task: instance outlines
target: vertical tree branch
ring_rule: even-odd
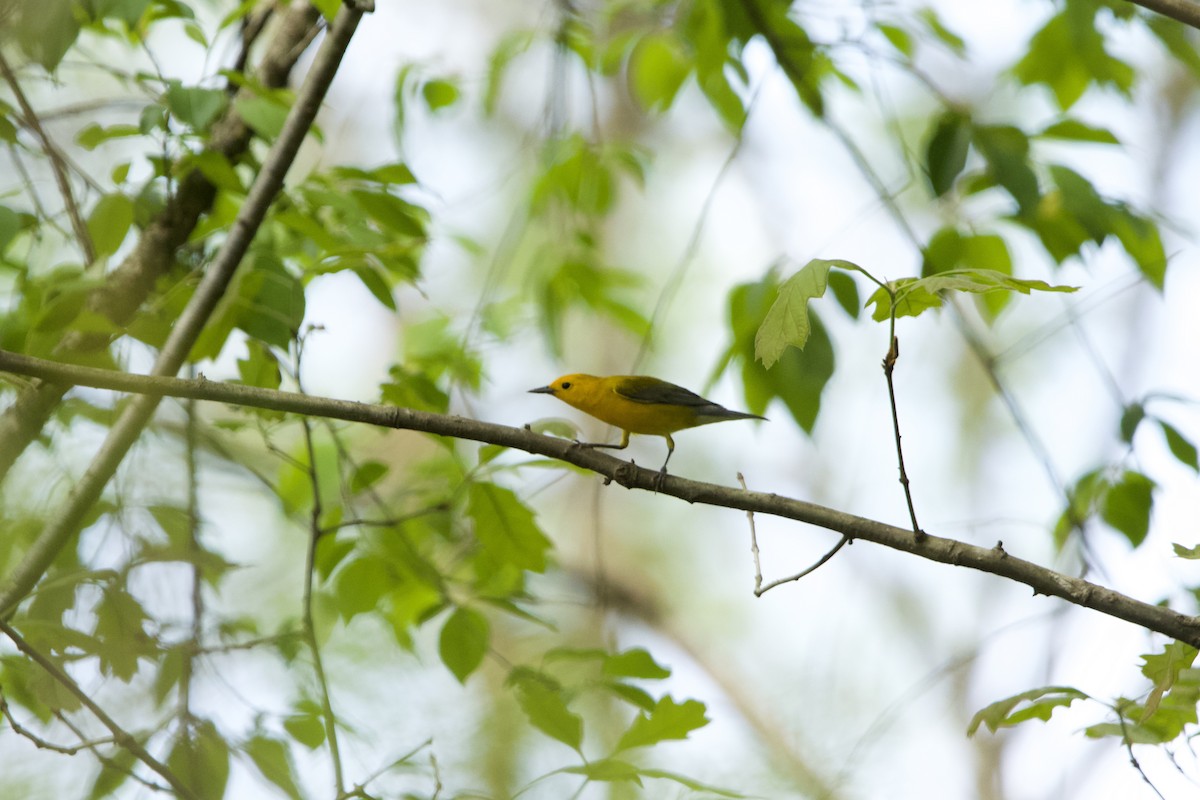
[[[153,367],[153,376],[173,376],[179,369],[229,283],[266,214],[319,109],[363,13],[355,6],[343,4],[318,54],[281,131],[234,222],[223,245],[186,308],[176,322]],[[8,619],[74,534],[157,407],[159,398],[147,395],[135,398],[122,412],[93,461],[56,515],[51,517],[18,566],[0,583],[0,619]]]

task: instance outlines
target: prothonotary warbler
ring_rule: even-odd
[[[570,405],[598,419],[621,429],[624,433],[619,444],[579,443],[586,447],[623,449],[628,446],[631,434],[657,435],[665,438],[669,450],[659,475],[665,475],[668,462],[674,450],[674,441],[671,434],[680,430],[721,421],[744,419],[766,419],[758,415],[729,410],[682,387],[656,378],[644,376],[617,376],[601,377],[585,374],[570,374],[558,378],[546,386],[532,389],[532,393],[550,394]]]

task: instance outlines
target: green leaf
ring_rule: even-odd
[[[928,6],[920,9],[917,13],[918,18],[923,22],[936,39],[948,48],[951,52],[960,57],[966,54],[966,46],[963,39],[945,26],[935,10]]]
[[[1200,545],[1189,548],[1177,543],[1173,543],[1173,549],[1177,557],[1193,560],[1200,559]]]
[[[1019,279],[994,270],[974,269],[948,271],[922,278],[905,278],[894,281],[889,284],[895,294],[895,312],[897,317],[918,315],[929,308],[942,306],[941,292],[952,292],[983,293],[997,291],[1007,291],[1028,294],[1032,291],[1055,292],[1074,292],[1078,287],[1051,285],[1039,280]],[[879,288],[868,298],[867,305],[875,304],[873,319],[880,322],[889,318],[893,301],[885,289]]]
[[[5,38],[16,43],[30,59],[40,64],[47,72],[52,73],[78,37],[80,30],[80,23],[75,13],[77,4],[71,0],[46,0],[42,2],[8,3],[4,25],[6,29],[13,25]]]
[[[627,762],[612,758],[591,761],[582,765],[567,767],[560,771],[564,773],[582,775],[590,780],[605,782],[628,781],[641,787],[640,772],[639,768]]]
[[[268,97],[259,96],[239,98],[235,103],[235,109],[245,122],[254,132],[267,141],[274,141],[280,133],[289,112],[289,107],[278,100]]]
[[[1136,549],[1143,541],[1148,533],[1153,502],[1153,490],[1156,485],[1149,477],[1134,471],[1125,471],[1118,482],[1112,485],[1104,497],[1100,506],[1101,517],[1111,526],[1123,534]]]
[[[490,627],[486,617],[474,610],[460,606],[450,616],[442,627],[439,639],[439,653],[443,662],[461,683],[465,683],[470,674],[478,668],[487,652],[490,636]]]
[[[1040,196],[1038,180],[1028,160],[1029,148],[1028,138],[1024,132],[1014,126],[978,126],[973,129],[973,142],[988,163],[990,176],[1013,197],[1023,215],[1032,215],[1037,211]]]
[[[75,139],[77,144],[86,150],[91,151],[101,144],[115,138],[137,136],[141,134],[139,127],[134,125],[122,124],[105,127],[93,122],[77,133]]]
[[[542,573],[546,566],[546,554],[552,544],[535,524],[533,515],[511,490],[490,484],[474,482],[469,486],[467,513],[474,523],[475,536],[483,546],[499,562]]]
[[[389,467],[380,461],[370,460],[358,465],[351,477],[350,484],[351,492],[358,493],[373,486],[389,472]]]
[[[518,703],[533,726],[547,735],[567,745],[578,752],[581,746],[583,734],[583,719],[568,709],[564,692],[560,684],[549,676],[525,667],[517,667],[511,673],[507,683],[515,688]]]
[[[839,304],[851,318],[857,319],[862,306],[856,281],[846,273],[839,271],[832,271],[827,276],[828,286]]]
[[[101,671],[128,683],[136,675],[139,657],[150,657],[156,653],[156,647],[145,631],[145,625],[150,619],[139,602],[123,589],[112,587],[105,591],[96,608],[96,621],[95,634]]]
[[[664,31],[650,34],[641,38],[631,51],[628,70],[633,94],[644,110],[661,112],[669,109],[692,66],[684,46],[675,33]]]
[[[421,93],[426,105],[431,112],[436,112],[444,108],[454,105],[460,98],[460,92],[456,83],[446,79],[434,79],[424,83],[421,88]]]
[[[272,351],[261,342],[251,338],[247,343],[247,354],[245,358],[238,359],[237,366],[240,382],[245,385],[271,389],[279,389],[281,385],[281,372],[278,360]]]
[[[968,726],[967,735],[973,737],[982,723],[993,733],[1002,727],[1010,727],[1029,719],[1049,720],[1055,710],[1062,707],[1068,707],[1079,699],[1090,699],[1089,695],[1071,687],[1053,686],[1029,690],[991,704],[975,714]],[[1020,710],[1013,712],[1020,706]]]
[[[755,339],[755,355],[768,369],[778,362],[787,346],[792,346],[803,349],[808,340],[812,328],[807,305],[809,300],[819,298],[824,295],[830,270],[835,267],[850,270],[861,269],[850,262],[839,260],[813,259],[780,286],[778,294],[757,332]]]
[[[94,247],[97,258],[103,258],[116,252],[126,237],[134,219],[134,210],[132,201],[123,193],[106,194],[95,204],[87,221],[87,228]]]
[[[118,748],[101,763],[100,770],[87,796],[89,800],[99,800],[110,796],[128,780],[133,773],[136,762],[136,755],[124,748]]]
[[[1088,142],[1119,145],[1120,143],[1116,136],[1106,128],[1090,126],[1076,119],[1066,118],[1050,125],[1043,129],[1037,136],[1044,138],[1062,139],[1073,141]]]
[[[192,736],[180,736],[167,758],[167,765],[184,784],[189,786],[199,800],[221,800],[224,795],[229,773],[229,746],[210,720],[201,720],[192,727]]]
[[[335,599],[338,613],[348,622],[356,615],[373,611],[378,607],[380,600],[390,588],[394,578],[388,564],[381,558],[371,555],[363,555],[348,562],[338,571],[335,588]]]
[[[1122,441],[1128,444],[1132,442],[1138,427],[1146,415],[1144,406],[1138,402],[1133,402],[1125,408],[1120,419],[1119,428]]]
[[[180,81],[170,81],[165,95],[166,105],[173,116],[197,132],[206,131],[212,123],[224,110],[228,102],[228,96],[224,90],[195,87],[185,87]]]
[[[1198,453],[1196,445],[1182,435],[1175,427],[1164,421],[1157,420],[1163,432],[1169,450],[1176,459],[1185,465],[1190,467],[1195,471],[1200,472],[1200,461],[1198,461]]]
[[[687,700],[681,704],[675,702],[673,698],[668,695],[660,699],[652,711],[640,713],[621,737],[616,748],[617,752],[628,749],[652,745],[664,740],[685,739],[690,732],[706,725],[709,721],[705,714],[705,705],[695,700]]]
[[[286,742],[260,734],[256,734],[241,744],[241,752],[248,755],[261,776],[280,789],[283,793],[293,800],[302,800],[303,796],[298,784],[294,765]]]
[[[670,676],[671,672],[668,668],[662,666],[655,661],[648,651],[641,648],[636,648],[618,654],[607,656],[603,663],[603,673],[608,676],[615,677],[651,679],[664,679]]]
[[[895,25],[884,23],[879,23],[877,28],[894,48],[902,55],[910,60],[916,51],[913,39],[909,32]]]
[[[309,699],[304,699],[297,703],[294,709],[294,713],[285,718],[283,722],[284,728],[294,740],[313,750],[319,747],[324,743],[326,734],[320,708],[315,702]]]

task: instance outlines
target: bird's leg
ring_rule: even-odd
[[[667,465],[674,450],[674,443],[673,439],[668,433],[663,436],[666,439],[668,450],[667,456],[663,464],[655,481],[654,488],[655,494],[660,490],[667,474]]]
[[[630,436],[629,431],[623,431],[623,435],[619,444],[576,442],[577,446],[588,448],[597,449],[601,448],[610,449],[622,450],[628,447]]]

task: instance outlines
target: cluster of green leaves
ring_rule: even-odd
[[[1120,698],[1110,703],[1104,703],[1077,689],[1063,686],[1052,686],[1029,690],[993,703],[978,712],[968,725],[968,735],[974,735],[982,724],[993,732],[1035,719],[1046,721],[1060,708],[1068,708],[1081,699],[1105,705],[1117,719],[1089,725],[1084,732],[1091,738],[1117,737],[1127,744],[1165,745],[1189,740],[1194,734],[1197,723],[1197,705],[1200,701],[1200,669],[1193,667],[1198,650],[1181,642],[1171,642],[1163,647],[1162,652],[1143,655],[1142,674],[1150,684],[1141,700]]]

